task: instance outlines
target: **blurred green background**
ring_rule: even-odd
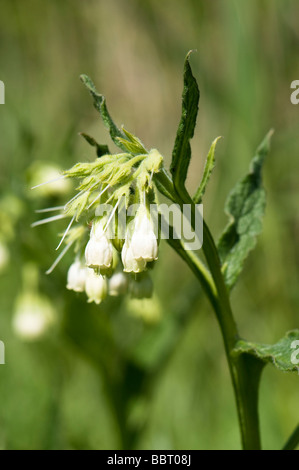
[[[198,49],[190,60],[201,91],[200,111],[188,181],[189,191],[194,191],[199,181],[205,156],[213,138],[223,135],[217,149],[217,164],[204,201],[205,217],[216,239],[226,222],[223,206],[227,194],[236,181],[245,174],[256,147],[272,126],[275,130],[271,153],[265,166],[265,184],[269,195],[263,233],[233,293],[232,303],[242,334],[251,340],[274,343],[288,330],[298,327],[299,293],[298,207],[299,141],[298,135],[299,107],[290,103],[290,83],[299,77],[299,3],[294,0],[184,0],[143,0],[78,1],[0,0],[0,78],[5,84],[6,104],[0,106],[0,241],[3,249],[0,278],[0,338],[6,345],[6,365],[0,366],[0,449],[111,449],[133,447],[147,449],[239,449],[240,443],[234,400],[220,334],[211,309],[189,270],[165,242],[161,244],[160,256],[154,272],[155,298],[152,302],[133,304],[127,299],[110,299],[100,306],[87,304],[84,295],[65,290],[65,276],[72,257],[66,257],[50,277],[43,274],[56,257],[57,233],[64,228],[64,222],[33,229],[29,225],[39,217],[33,211],[54,203],[63,204],[72,193],[30,192],[30,184],[38,172],[37,165],[53,164],[65,169],[78,161],[91,161],[94,157],[93,150],[77,133],[87,131],[102,143],[109,143],[108,134],[78,78],[82,72],[91,76],[100,92],[106,96],[110,111],[117,123],[123,124],[142,139],[146,146],[158,148],[169,163],[180,114],[183,60],[188,50]],[[263,375],[260,402],[262,436],[264,449],[279,449],[298,421],[298,376],[281,373],[268,366]],[[27,288],[34,289],[28,263],[38,267],[38,292],[53,306],[56,322],[45,335],[30,343],[16,335],[12,322],[21,294]]]

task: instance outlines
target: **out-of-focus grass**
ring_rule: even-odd
[[[118,445],[117,431],[105,398],[102,383],[94,369],[64,336],[59,335],[32,345],[24,344],[12,335],[11,322],[14,300],[21,287],[21,269],[24,262],[34,257],[44,271],[55,255],[56,229],[52,227],[33,232],[29,226],[36,218],[31,210],[42,202],[29,202],[25,173],[34,160],[52,161],[66,167],[79,160],[91,160],[93,151],[76,135],[80,131],[87,131],[104,143],[108,143],[108,136],[78,78],[81,73],[89,74],[105,96],[115,120],[137,134],[147,146],[159,148],[169,163],[180,112],[183,60],[188,49],[197,49],[191,60],[201,91],[200,111],[188,181],[189,189],[195,190],[210,143],[218,135],[224,136],[217,149],[217,165],[204,202],[205,217],[216,236],[226,222],[223,212],[224,199],[232,186],[245,172],[256,147],[270,127],[275,128],[272,150],[265,167],[265,182],[268,194],[268,205],[263,234],[233,294],[233,306],[242,333],[249,338],[273,343],[287,330],[298,326],[298,218],[297,214],[298,132],[299,108],[290,103],[290,82],[299,78],[298,48],[299,36],[296,22],[299,12],[298,3],[293,0],[212,1],[138,0],[101,2],[13,0],[1,3],[0,34],[0,78],[6,84],[6,104],[0,107],[0,173],[1,193],[12,192],[23,200],[25,208],[11,244],[11,263],[0,279],[0,337],[6,344],[6,365],[0,367],[0,447],[6,448],[112,448]],[[151,420],[138,446],[145,448],[238,448],[239,439],[231,387],[218,328],[206,301],[199,299],[193,316],[153,394]],[[281,374],[270,368],[265,371],[260,406],[265,448],[279,448],[297,422],[298,377]],[[156,291],[165,307],[181,286],[186,291],[193,277],[171,250],[162,244],[160,260],[155,269]],[[45,280],[41,270],[41,286],[46,294],[55,296],[58,316],[62,319],[64,308],[63,277],[68,266],[65,262],[50,279]],[[101,316],[102,308],[94,307]]]

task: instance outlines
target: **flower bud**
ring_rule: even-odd
[[[93,269],[87,269],[87,273],[86,277],[85,288],[89,303],[94,302],[97,304],[99,304],[104,300],[107,295],[107,282],[106,278],[99,274],[96,274]]]
[[[92,228],[89,241],[86,246],[85,252],[86,264],[89,267],[104,269],[110,268],[112,264],[113,258],[113,247],[111,241],[107,236],[103,229],[102,223],[101,221],[95,223]]]
[[[135,227],[132,235],[131,242],[132,256],[137,260],[152,261],[158,259],[158,245],[156,236],[153,229],[153,225],[149,215],[143,206],[137,213],[135,220]]]
[[[67,278],[67,289],[72,290],[76,292],[83,292],[85,288],[86,274],[87,274],[86,267],[78,260],[76,260],[70,267],[68,271]]]
[[[113,275],[109,281],[109,295],[114,296],[116,296],[126,294],[128,287],[128,275],[127,275],[122,272],[118,272]]]
[[[130,289],[131,297],[136,299],[151,298],[153,293],[153,283],[151,278],[148,273],[143,273],[143,274],[137,277],[137,279],[132,279],[130,283]]]
[[[131,245],[127,239],[122,249],[122,260],[124,268],[124,272],[130,272],[139,273],[145,270],[146,266],[146,261],[143,259],[136,260],[133,255]]]

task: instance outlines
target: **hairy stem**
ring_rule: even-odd
[[[240,338],[232,311],[229,296],[221,270],[221,264],[216,246],[208,227],[204,221],[203,226],[203,250],[210,272],[204,266],[193,252],[185,250],[183,242],[178,243],[178,240],[169,240],[169,243],[185,261],[199,280],[215,311],[222,335],[234,390],[237,407],[243,449],[257,450],[261,449],[258,409],[258,387],[263,365],[258,359],[246,355],[234,356],[233,352],[237,342]],[[191,225],[195,229],[195,204],[186,192],[179,194],[175,191],[170,175],[164,170],[156,176],[161,185],[166,189],[166,193],[171,195],[171,200],[179,204],[182,209],[184,204],[190,204],[192,216]]]
[[[218,304],[215,310],[222,334],[227,358],[231,374],[237,405],[242,441],[243,449],[259,450],[261,447],[259,427],[258,404],[258,387],[263,364],[257,359],[248,355],[243,355],[236,357],[233,356],[233,350],[239,338],[238,332],[231,308],[228,292],[221,272],[219,256],[214,241],[206,224],[204,222],[204,238],[205,242],[203,248],[208,264],[211,270],[218,294]]]

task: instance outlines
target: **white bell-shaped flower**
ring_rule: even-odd
[[[96,274],[93,269],[87,268],[87,272],[85,285],[85,289],[88,299],[88,303],[94,302],[99,305],[106,297],[107,295],[107,282],[106,278],[99,274]]]
[[[158,258],[158,245],[157,238],[154,232],[153,225],[152,221],[149,214],[143,205],[138,211],[135,218],[135,225],[130,244],[132,252],[133,257],[137,260],[153,261]]]
[[[87,273],[86,268],[78,258],[69,268],[67,275],[67,289],[72,290],[76,292],[83,292],[85,288],[86,274]]]
[[[109,280],[109,295],[113,296],[117,296],[121,295],[126,294],[128,287],[129,276],[122,272],[116,272]]]
[[[85,252],[86,266],[91,267],[102,269],[106,269],[111,267],[113,260],[113,246],[106,232],[104,231],[102,221],[98,221],[93,224],[93,226],[91,230],[90,239],[86,246]]]
[[[126,240],[122,249],[122,253],[121,253],[124,270],[124,272],[130,272],[139,273],[145,270],[146,266],[146,261],[143,259],[136,260],[133,255],[131,244],[128,240]]]

